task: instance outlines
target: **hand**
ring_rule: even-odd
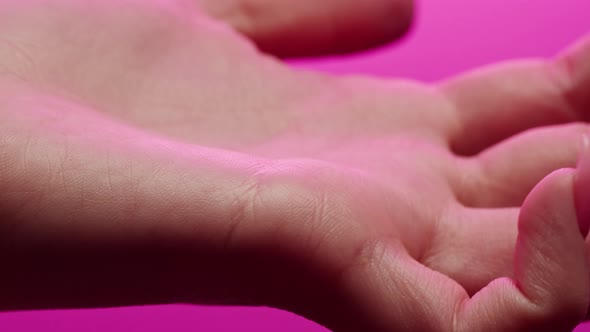
[[[211,15],[229,23],[237,30],[251,38],[261,50],[280,56],[309,56],[330,53],[345,53],[371,47],[401,36],[409,29],[413,15],[413,0],[377,0],[365,1],[343,0],[324,0],[320,2],[311,0],[300,0],[295,3],[288,0],[193,0]]]
[[[384,81],[355,77],[337,78],[292,70],[256,51],[246,40],[187,4],[152,1],[52,1],[0,2],[0,73],[0,189],[2,260],[7,267],[0,278],[1,305],[4,309],[118,305],[175,302],[268,305],[294,311],[338,331],[520,331],[540,327],[568,331],[583,318],[588,307],[588,262],[582,233],[587,233],[587,218],[576,218],[573,170],[551,171],[575,166],[586,140],[585,109],[589,103],[588,42],[566,53],[557,60],[516,63],[489,69],[432,86],[406,81]],[[578,192],[583,194],[587,176],[582,171],[577,178]]]

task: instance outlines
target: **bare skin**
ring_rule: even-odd
[[[197,3],[213,17],[224,20],[237,30],[251,38],[261,50],[280,56],[309,56],[333,53],[345,53],[361,50],[367,47],[376,46],[390,40],[401,36],[409,29],[413,15],[414,5],[412,0],[367,0],[363,1],[347,0],[302,0],[295,2],[287,0],[197,0]]]
[[[590,41],[583,42],[553,60],[532,60],[499,65],[433,85],[401,80],[386,81],[359,77],[335,77],[293,70],[259,51],[246,39],[205,12],[214,12],[202,3],[136,0],[78,1],[4,0],[0,2],[0,249],[0,308],[4,310],[110,306],[175,302],[272,306],[299,313],[336,331],[570,331],[586,317],[590,291],[586,237],[590,219],[585,207],[590,186],[590,159],[574,169],[588,146],[587,112],[590,107]]]

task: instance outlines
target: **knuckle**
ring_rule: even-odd
[[[590,99],[584,88],[586,78],[581,75],[584,71],[580,71],[581,63],[581,56],[576,52],[568,52],[560,57],[556,60],[547,63],[548,75],[555,87],[556,95],[564,102],[566,107],[571,111],[572,118],[582,120],[590,119],[586,112],[576,110],[583,110],[586,106],[590,104]]]
[[[291,251],[299,258],[311,263],[321,263],[324,270],[337,271],[342,260],[347,259],[350,245],[356,238],[351,235],[350,211],[346,199],[339,196],[335,189],[339,184],[334,177],[334,170],[328,165],[308,160],[287,160],[272,163],[260,168],[253,181],[256,189],[250,192],[250,200],[254,196],[252,207],[255,227],[264,228],[263,235],[273,239],[280,239],[281,244],[273,243]],[[347,250],[342,250],[342,242],[348,242]]]
[[[321,218],[324,210],[320,196],[306,180],[307,174],[311,170],[305,165],[298,165],[286,162],[269,162],[257,167],[249,177],[238,188],[235,192],[230,214],[230,226],[226,241],[226,246],[235,241],[238,228],[247,228],[249,234],[255,234],[259,243],[269,243],[274,246],[285,240],[287,245],[292,245],[294,240],[307,239],[313,231],[309,226]]]

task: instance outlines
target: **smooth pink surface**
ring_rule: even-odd
[[[429,81],[438,80],[471,68],[512,58],[523,57],[551,56],[586,33],[590,33],[590,0],[420,0],[418,18],[413,31],[404,41],[383,49],[354,57],[308,61],[296,61],[294,65],[337,73],[362,73],[390,77],[406,77]],[[288,313],[267,309],[209,308],[182,306],[161,306],[156,307],[95,310],[15,313],[0,314],[0,331],[13,332],[153,332],[157,331],[176,332],[193,331],[210,332],[241,331],[321,332],[326,330],[312,323]],[[576,332],[590,331],[590,327],[580,328]]]

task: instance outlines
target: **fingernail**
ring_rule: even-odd
[[[582,147],[579,158],[574,181],[574,195],[577,217],[581,233],[585,239],[590,230],[590,135],[584,135],[583,140]]]

